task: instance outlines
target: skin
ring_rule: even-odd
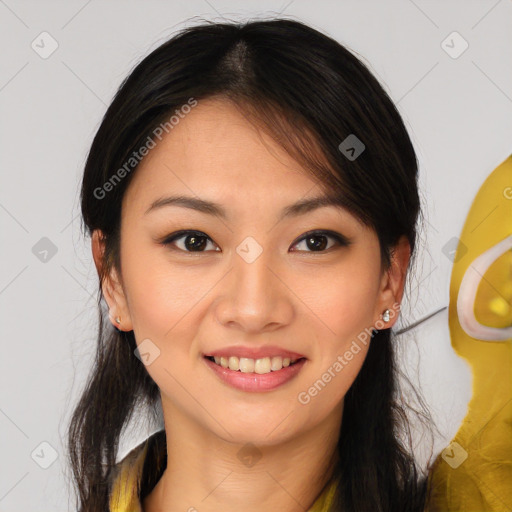
[[[121,270],[112,272],[101,285],[113,319],[121,317],[120,329],[134,332],[138,344],[149,337],[161,353],[146,369],[160,388],[168,448],[168,468],[143,505],[145,512],[172,510],[211,512],[278,510],[296,512],[307,510],[319,495],[330,474],[329,462],[336,449],[342,417],[344,396],[360,370],[369,345],[360,344],[362,350],[305,406],[297,400],[298,394],[309,389],[365,329],[376,325],[384,310],[401,301],[410,248],[404,237],[398,244],[389,269],[381,268],[378,237],[344,209],[330,206],[278,221],[281,209],[297,201],[323,195],[316,182],[281,147],[242,116],[237,108],[223,99],[202,100],[141,162],[123,198],[121,225]],[[293,379],[275,390],[256,393],[237,390],[222,382],[205,363],[202,354],[238,344],[259,347],[273,344],[305,355],[307,363]],[[227,211],[225,219],[174,204],[145,213],[154,200],[178,193],[219,203]],[[205,232],[211,239],[203,252],[185,252],[184,237],[167,247],[158,243],[170,234],[183,228]],[[311,229],[329,229],[348,237],[353,243],[345,247],[328,237],[329,248],[317,253],[299,238]],[[235,250],[247,236],[253,237],[264,250],[254,262],[248,264]],[[248,442],[261,458],[250,468],[236,454]],[[93,234],[92,247],[98,273],[102,263],[103,248],[98,230]],[[395,313],[385,327],[391,327],[399,316]]]

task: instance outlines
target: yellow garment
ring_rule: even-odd
[[[142,508],[138,493],[138,483],[141,479],[143,467],[147,452],[147,443],[143,442],[129,453],[119,464],[118,471],[114,480],[110,500],[109,512],[142,512]],[[335,489],[335,485],[329,485],[317,499],[313,505],[307,512],[328,512],[334,496]]]
[[[473,391],[467,414],[451,444],[438,456],[431,474],[433,497],[430,510],[434,512],[510,512],[512,508],[512,339],[505,330],[512,325],[512,249],[505,250],[484,273],[475,270],[476,258],[505,241],[505,248],[512,238],[512,157],[509,157],[490,174],[475,197],[462,231],[454,261],[450,286],[449,324],[451,341],[455,351],[471,365],[473,377]],[[472,325],[465,320],[471,316],[469,308],[458,311],[459,290],[464,276],[475,272],[480,279],[472,307]],[[481,334],[487,326],[495,329],[487,336]],[[484,328],[470,328],[476,325],[475,320]]]

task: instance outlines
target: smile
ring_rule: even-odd
[[[261,392],[274,390],[288,382],[296,376],[304,366],[307,360],[305,357],[292,361],[291,358],[283,358],[279,356],[271,357],[265,357],[260,359],[240,358],[235,356],[225,357],[204,356],[203,359],[206,364],[223,383],[242,391],[249,392]],[[215,359],[219,359],[217,363]]]
[[[294,364],[302,358],[290,359],[292,358],[279,356],[271,357],[267,357],[256,359],[232,356],[227,357],[207,356],[208,359],[218,365],[224,368],[228,368],[233,371],[239,371],[243,373],[248,373],[265,374],[281,370],[289,366]]]

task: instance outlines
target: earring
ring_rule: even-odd
[[[384,322],[388,322],[390,319],[390,313],[389,309],[386,309],[383,314],[383,320]]]
[[[120,324],[121,323],[121,319],[120,317],[116,317],[115,320],[117,324]]]

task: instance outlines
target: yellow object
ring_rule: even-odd
[[[473,380],[473,392],[466,416],[452,442],[438,457],[431,472],[432,500],[429,511],[438,512],[510,512],[512,508],[512,249],[512,157],[509,157],[489,175],[474,199],[461,234],[454,260],[450,286],[449,323],[451,342],[454,350],[471,365]],[[474,299],[462,296],[461,291],[474,290],[476,281],[480,281]],[[482,255],[491,255],[491,259],[499,253],[500,255],[482,267]],[[461,286],[469,277],[474,286]]]
[[[148,443],[145,441],[131,451],[119,464],[114,480],[110,499],[109,512],[142,512],[142,506],[139,499],[138,492],[138,484],[141,478],[145,459],[147,454],[147,449]],[[317,499],[311,508],[307,512],[328,512],[333,499],[335,490],[335,485],[331,484],[326,487],[324,491]]]
[[[147,442],[144,442],[132,450],[119,464],[118,473],[115,478],[112,488],[109,507],[109,512],[142,512],[142,506],[139,500],[138,493],[138,483],[142,475],[143,467],[147,452]]]

